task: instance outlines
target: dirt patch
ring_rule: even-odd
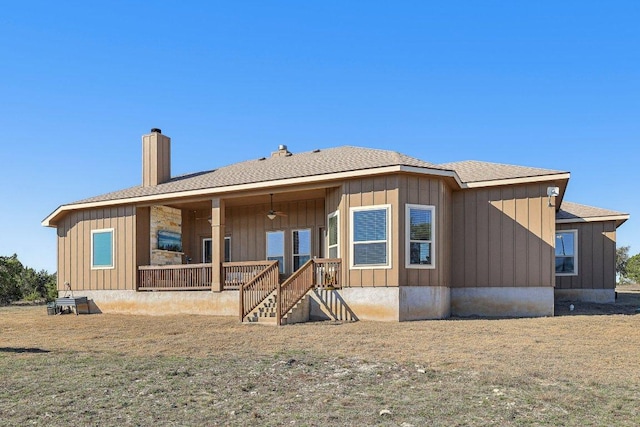
[[[637,363],[640,344],[640,316],[620,314],[611,307],[592,311],[580,305],[572,312],[553,318],[488,320],[484,319],[386,323],[366,322],[344,323],[320,322],[281,327],[241,324],[235,319],[204,316],[67,315],[47,316],[45,307],[0,307],[0,425],[59,424],[70,422],[83,425],[406,425],[620,425],[637,426],[640,421],[640,369]],[[640,289],[619,296],[620,304],[633,308]]]
[[[555,305],[555,316],[578,315],[610,315],[614,314],[631,315],[640,314],[640,285],[627,285],[616,288],[616,299],[615,303],[588,303],[576,301],[564,301]],[[573,310],[570,309],[573,304]]]

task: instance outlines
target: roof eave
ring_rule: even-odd
[[[66,212],[75,210],[126,204],[173,200],[177,198],[203,196],[212,196],[247,190],[304,184],[326,182],[355,177],[387,174],[401,172],[414,173],[451,178],[462,188],[463,184],[458,176],[454,171],[415,166],[395,165],[382,167],[327,174],[267,181],[218,187],[212,187],[194,190],[185,190],[151,195],[131,197],[91,202],[69,204],[60,206],[41,222],[42,226],[51,227],[57,226],[57,222]]]
[[[42,219],[41,225],[47,227],[54,227],[58,225],[54,222],[56,218],[60,215],[62,211],[66,210],[65,205],[61,205],[43,220]]]
[[[581,217],[560,219],[556,219],[556,224],[584,223],[593,222],[598,222],[615,221],[617,228],[625,222],[630,218],[630,214],[621,214],[619,215],[611,215],[592,217]]]
[[[475,188],[499,186],[531,183],[536,182],[541,182],[561,180],[567,180],[571,177],[569,172],[560,173],[545,175],[539,175],[526,177],[510,178],[494,180],[467,182],[463,184],[462,188]]]

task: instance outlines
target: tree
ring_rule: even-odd
[[[636,254],[629,259],[626,265],[626,277],[635,283],[640,283],[640,254]]]
[[[9,257],[5,256],[0,256],[0,304],[7,304],[13,301],[24,299],[33,301],[45,299],[51,301],[57,297],[57,287],[56,274],[50,274],[45,270],[41,270],[37,272],[33,268],[24,267],[18,259],[17,255],[15,254]]]
[[[0,304],[6,304],[12,301],[19,300],[22,296],[22,288],[21,290],[22,281],[23,265],[19,262],[16,254],[9,257],[0,256]]]
[[[615,263],[616,273],[620,278],[626,277],[627,271],[627,263],[629,259],[629,252],[630,246],[623,246],[616,249],[616,259]]]

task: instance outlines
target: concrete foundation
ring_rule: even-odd
[[[308,294],[301,300],[293,308],[286,316],[286,324],[291,324],[308,322],[310,319],[310,298]]]
[[[112,313],[150,315],[190,314],[225,316],[239,316],[239,291],[216,292],[206,291],[175,291],[147,292],[123,291],[88,291],[76,292],[77,296],[86,296],[90,301],[92,313]]]
[[[399,320],[404,321],[448,318],[450,315],[450,288],[446,287],[400,287],[400,296]]]
[[[303,322],[307,320],[332,320],[351,321],[355,320],[400,321],[442,319],[450,316],[523,317],[554,316],[554,289],[550,287],[518,288],[458,288],[436,287],[367,287],[332,290],[315,289],[311,291],[291,315],[288,323]],[[90,300],[92,313],[118,313],[148,315],[193,314],[237,317],[239,308],[239,291],[214,292],[206,291],[183,291],[139,292],[122,290],[118,291],[87,291],[77,292],[78,296],[85,296]],[[555,297],[576,301],[613,302],[615,298],[614,290],[569,290],[572,292],[562,292]]]
[[[555,301],[574,301],[598,303],[615,303],[615,289],[555,289]]]
[[[509,317],[541,317],[554,315],[554,288],[550,287],[478,287],[476,288],[451,288],[451,314],[457,316]]]
[[[310,320],[354,321],[359,319],[344,300],[341,294],[343,290],[312,289],[307,296],[309,300],[309,316]]]
[[[450,313],[449,309],[450,305],[449,288],[445,287],[367,287],[365,288],[348,288],[337,290],[314,290],[311,294],[310,318],[314,320],[346,320],[405,321],[416,320],[439,319],[448,317]]]

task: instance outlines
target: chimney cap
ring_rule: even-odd
[[[151,133],[159,133],[161,134],[162,132],[160,128],[151,128]]]
[[[283,150],[281,151],[287,150],[287,146],[283,144],[281,144],[278,146],[278,150]]]

